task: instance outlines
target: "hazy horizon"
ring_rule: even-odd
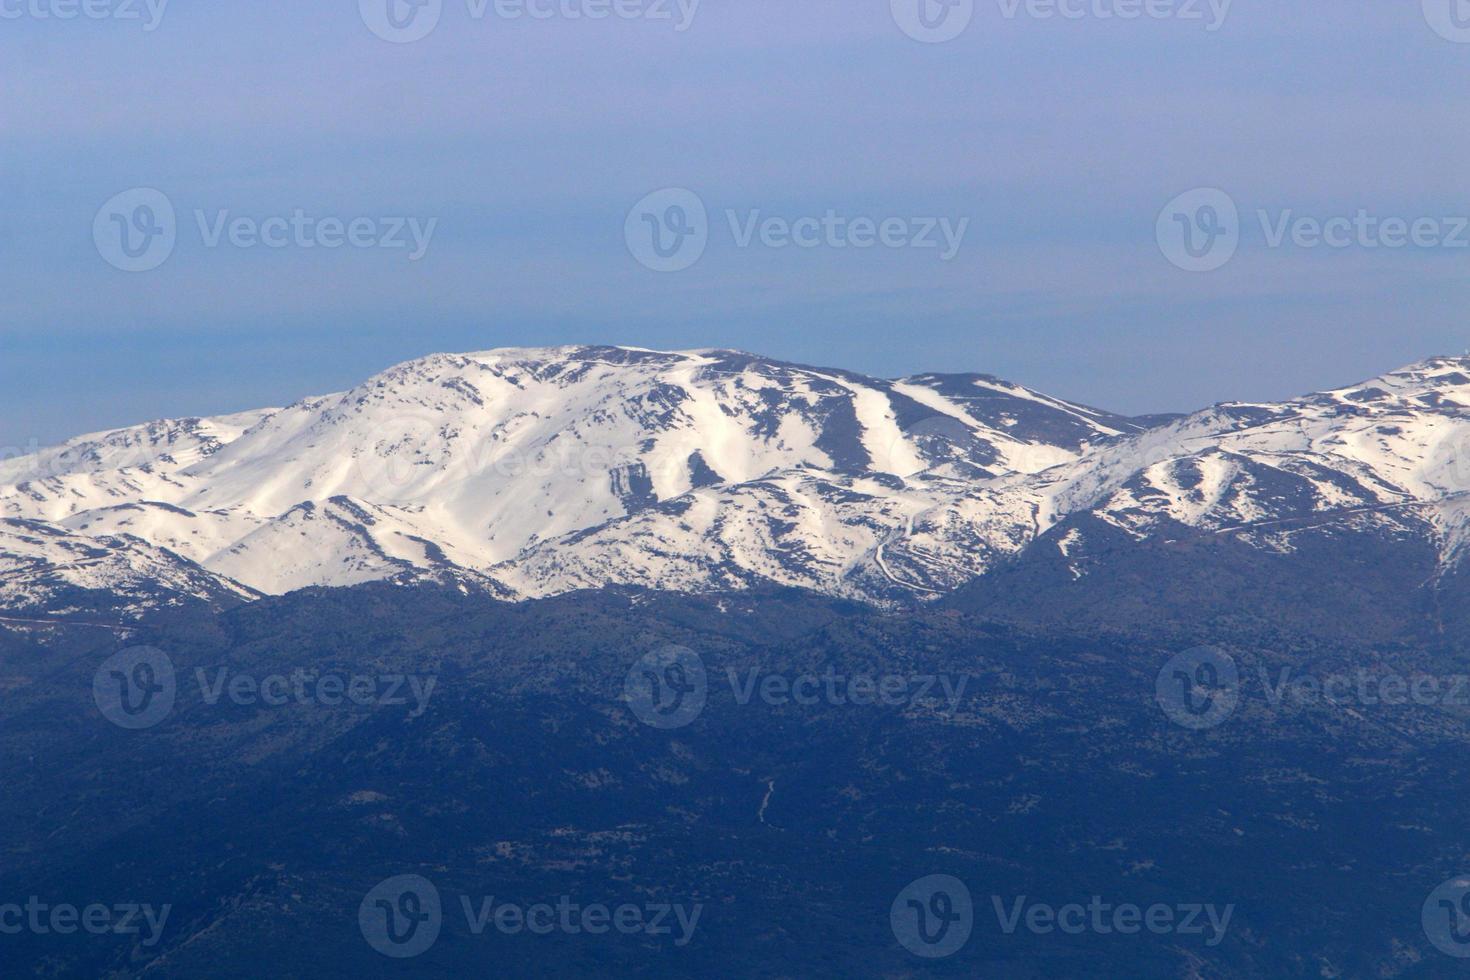
[[[721,5],[628,0],[636,17],[568,18],[589,0],[567,0],[546,19],[497,15],[506,5],[447,2],[424,38],[394,44],[368,1],[307,9],[277,0],[240,9],[138,3],[139,20],[37,17],[52,0],[27,0],[1,10],[8,69],[0,184],[13,216],[0,230],[7,288],[0,296],[0,446],[23,446],[158,418],[220,414],[347,388],[392,364],[431,352],[588,342],[667,349],[726,347],[883,377],[930,371],[989,373],[1061,397],[1129,414],[1190,410],[1225,400],[1272,400],[1347,383],[1466,346],[1467,257],[1464,105],[1470,82],[1470,45],[1426,3],[1305,9],[1266,0],[1162,5],[1172,16],[1125,19],[1116,0],[1040,4],[982,1],[953,40],[923,44],[890,2]],[[669,215],[665,199],[638,214],[648,194],[684,187],[709,211],[698,261],[677,272],[654,271],[629,244],[640,219]],[[1185,192],[1218,187],[1238,210],[1238,240],[1218,269],[1196,272],[1162,240],[1173,217],[1206,214]],[[157,268],[129,273],[97,243],[113,220],[141,218],[134,190],[154,189],[176,210],[176,243]],[[307,247],[284,231],[298,212],[306,223],[419,221],[404,247]],[[1423,241],[1358,230],[1331,247],[1295,222],[1354,222],[1362,214],[1373,228],[1433,222]],[[858,220],[900,222],[912,245],[856,246]],[[805,221],[815,246],[793,245]],[[265,248],[274,219],[282,246]]]
[[[301,400],[332,395],[350,390],[373,377],[401,364],[437,355],[481,353],[497,349],[537,349],[527,346],[455,351],[427,351],[420,355],[384,365],[350,384],[332,389],[302,391],[290,397],[267,403],[234,406],[217,411],[171,413],[67,433],[49,442],[34,436],[24,444],[0,448],[0,460],[79,437],[165,419],[224,416],[237,412],[268,408],[281,408]],[[1323,391],[1348,387],[1394,371],[1438,358],[1470,358],[1470,352],[1459,354],[1440,351],[1360,377],[1346,378],[1320,386],[1286,393],[1279,398],[1255,399],[1228,396],[1196,405],[1136,410],[1095,403],[1062,391],[1048,390],[1013,377],[993,375],[1001,380],[1017,384],[1049,396],[1086,407],[1137,417],[1172,414],[1189,414],[1221,403],[1265,401],[1279,401]],[[864,372],[842,364],[792,361],[802,367],[850,371],[883,380],[901,380],[923,374],[995,374],[987,371],[925,370],[892,374]],[[545,344],[537,347],[550,348],[569,346],[603,346],[666,353],[689,353],[720,350],[764,356],[772,360],[785,360],[742,348],[649,348],[623,344],[601,344],[573,345]]]

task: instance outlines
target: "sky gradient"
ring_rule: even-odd
[[[973,19],[953,41],[925,44],[905,34],[889,0],[708,0],[669,18],[550,18],[476,16],[469,0],[444,0],[437,27],[416,43],[389,43],[370,30],[372,0],[222,4],[171,0],[152,30],[143,0],[140,19],[51,17],[67,0],[0,0],[0,187],[10,218],[0,225],[0,447],[19,447],[152,418],[223,413],[345,388],[400,360],[433,352],[583,342],[666,348],[729,347],[877,375],[979,370],[1120,412],[1186,410],[1221,400],[1274,398],[1346,383],[1434,354],[1469,348],[1470,231],[1452,234],[1470,210],[1470,9],[1463,35],[1432,0],[1235,0],[1225,12],[1122,19],[1130,0],[1070,0],[1068,18],[1007,0],[975,0]],[[956,256],[922,248],[741,245],[727,212],[742,224],[759,217],[968,222]],[[311,219],[437,221],[426,249],[262,247],[208,239],[222,212],[258,223],[300,212]],[[624,233],[635,202],[662,188],[690,189],[708,209],[708,247],[692,268],[665,274],[639,264]],[[1221,269],[1183,272],[1159,244],[1160,209],[1192,188],[1223,189],[1239,209],[1239,250]],[[157,188],[176,209],[177,245],[157,269],[125,273],[108,262],[93,233],[103,203],[133,188]],[[1375,238],[1338,248],[1270,238],[1280,220],[1358,215],[1437,224],[1440,243],[1392,248]],[[584,13],[599,0],[556,0]],[[619,0],[647,14],[654,0]],[[93,0],[116,13],[125,0]]]

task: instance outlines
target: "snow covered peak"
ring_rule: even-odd
[[[0,459],[0,485],[53,478],[66,474],[102,474],[135,468],[145,470],[155,466],[166,468],[188,465],[206,457],[274,413],[275,408],[205,419],[193,418],[154,421],[143,425],[82,435],[60,446],[46,448],[25,456]]]
[[[303,399],[287,407],[225,418],[145,425],[85,438],[0,469],[0,516],[55,523],[71,533],[138,536],[261,592],[424,574],[483,577],[508,589],[536,593],[613,580],[694,588],[716,581],[771,580],[833,590],[910,519],[990,478],[1051,468],[1140,425],[989,377],[932,375],[893,382],[717,349],[677,352],[602,346],[563,346],[430,355],[393,366],[343,393]],[[722,558],[687,574],[671,555],[647,555],[648,541]],[[576,568],[579,554],[595,568]]]
[[[1470,358],[1435,358],[1359,384],[1278,403],[1227,403],[1184,417],[1127,418],[1046,395],[988,375],[928,373],[891,381],[720,349],[673,352],[605,346],[564,346],[432,355],[396,365],[347,391],[229,417],[161,422],[98,434],[0,465],[0,519],[26,522],[29,550],[7,567],[30,576],[46,561],[35,542],[52,542],[61,555],[98,541],[97,583],[145,552],[158,577],[182,586],[218,575],[217,594],[278,593],[307,586],[431,578],[522,597],[616,584],[695,591],[773,582],[875,600],[942,595],[1085,513],[1139,537],[1182,532],[1257,534],[1264,547],[1287,548],[1301,529],[1364,520],[1432,534],[1449,562],[1470,544],[1470,420]],[[1068,551],[1087,551],[1079,530],[1065,531]]]
[[[1396,370],[1353,386],[1324,393],[1317,398],[1333,398],[1351,405],[1416,408],[1434,410],[1463,408],[1470,409],[1470,357],[1435,357]]]
[[[1470,542],[1465,499],[1470,496],[1470,358],[1436,357],[1351,385],[1276,403],[1224,403],[1108,445],[1031,483],[1048,528],[1086,511],[1143,538],[1179,526],[1252,535],[1263,546],[1290,551],[1295,536],[1328,528],[1379,527],[1431,539],[1445,562],[1457,562]]]

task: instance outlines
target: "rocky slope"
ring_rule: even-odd
[[[1465,548],[1470,500],[1470,360],[1436,358],[1354,386],[1279,403],[1221,405],[1184,417],[1126,418],[1074,404],[987,376],[931,374],[887,381],[727,351],[661,352],[609,347],[571,347],[432,356],[397,366],[347,392],[222,418],[166,421],[89,436],[31,456],[0,463],[0,516],[29,531],[25,547],[0,541],[0,595],[42,603],[49,587],[40,567],[73,568],[65,547],[48,559],[37,539],[110,552],[113,562],[91,562],[82,588],[136,590],[139,579],[200,598],[278,594],[309,586],[432,579],[515,599],[614,585],[697,592],[771,583],[877,602],[935,598],[1039,547],[1085,577],[1089,526],[1141,542],[1201,534],[1233,536],[1273,554],[1291,554],[1304,535],[1355,533],[1411,539],[1453,568]]]
[[[395,367],[348,392],[227,418],[163,422],[84,437],[56,449],[0,465],[0,514],[91,537],[133,536],[263,594],[392,578],[450,578],[512,597],[617,583],[696,591],[764,581],[874,598],[939,591],[975,574],[1025,539],[1006,525],[990,536],[966,521],[969,497],[995,477],[1036,472],[1077,459],[1092,446],[1142,428],[1142,423],[1071,404],[987,377],[930,375],[889,382],[722,351],[670,353],[614,348],[560,348],[433,356]]]

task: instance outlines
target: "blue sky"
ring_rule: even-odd
[[[1182,0],[1149,0],[1171,15],[1120,19],[1131,0],[1069,0],[1073,18],[1005,0],[978,0],[966,30],[942,44],[906,35],[889,0],[703,0],[684,29],[651,16],[570,19],[548,2],[551,18],[474,17],[469,0],[445,0],[434,31],[414,43],[390,43],[372,33],[357,0],[228,4],[170,0],[153,30],[142,20],[50,17],[69,0],[0,0],[0,190],[10,219],[0,224],[0,447],[159,417],[221,413],[344,388],[395,362],[434,351],[589,342],[675,348],[725,346],[889,376],[926,370],[985,371],[1119,411],[1181,410],[1224,399],[1277,397],[1355,380],[1422,357],[1469,348],[1470,248],[1453,247],[1456,217],[1470,214],[1470,25],[1457,42],[1448,0],[1234,0],[1220,23],[1205,0],[1181,17]],[[968,222],[956,256],[910,247],[741,247],[730,220],[819,218],[830,211],[845,219]],[[390,248],[242,247],[206,234],[222,213],[258,224],[299,211],[309,219],[371,220],[377,241],[396,218],[438,219],[421,259]],[[663,274],[639,265],[624,234],[631,207],[661,188],[690,189],[708,209],[708,247],[691,269]],[[1161,250],[1157,219],[1170,199],[1196,188],[1221,188],[1239,208],[1239,251],[1214,272],[1183,272]],[[176,210],[176,246],[157,269],[126,273],[108,263],[93,234],[103,203],[134,188],[158,189]],[[1257,212],[1275,222],[1350,216],[1436,222],[1435,245],[1272,245]],[[583,12],[599,0],[554,0]],[[647,14],[656,0],[618,0]],[[127,0],[87,0],[110,13]]]

